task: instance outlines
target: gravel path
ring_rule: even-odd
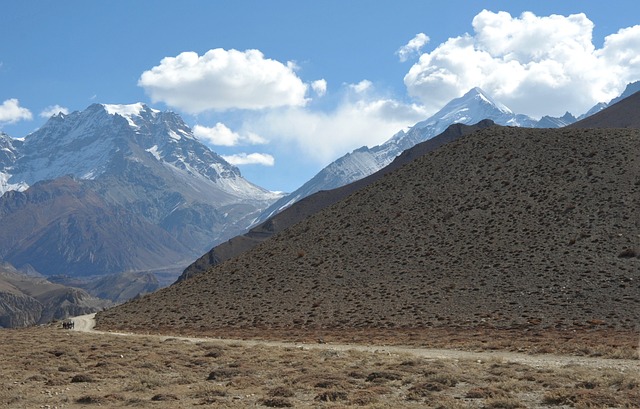
[[[595,369],[614,368],[624,371],[640,371],[640,360],[618,359],[546,354],[534,355],[502,351],[490,351],[476,352],[447,349],[423,348],[396,346],[377,346],[357,344],[341,344],[331,343],[321,344],[299,343],[280,341],[248,340],[170,336],[109,332],[94,330],[95,322],[95,314],[73,317],[76,331],[117,336],[156,337],[163,340],[168,339],[176,339],[191,342],[212,342],[248,346],[264,346],[286,348],[313,349],[340,351],[347,351],[351,350],[364,352],[388,354],[405,354],[428,359],[445,359],[482,361],[499,360],[523,364],[535,367],[553,367],[576,366],[590,367]]]

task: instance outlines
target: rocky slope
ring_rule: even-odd
[[[437,136],[408,149],[394,159],[392,163],[373,174],[346,185],[330,190],[317,192],[295,203],[242,235],[233,238],[214,247],[185,269],[178,281],[186,279],[226,260],[235,257],[256,246],[263,241],[309,216],[343,199],[354,192],[378,180],[390,172],[403,166],[419,157],[461,137],[472,132],[495,125],[492,120],[484,120],[472,126],[460,124],[450,125],[444,132]]]
[[[68,317],[92,313],[111,305],[110,302],[92,297],[85,291],[52,283],[43,278],[28,276],[19,272],[9,265],[3,263],[0,267],[0,328],[15,328],[47,323],[54,320],[64,319]]]
[[[196,331],[235,328],[422,328],[426,327],[555,328],[583,328],[596,326],[636,330],[640,317],[640,135],[638,129],[535,129],[492,127],[465,136],[423,156],[285,230],[251,250],[190,279],[98,314],[98,326],[145,330],[166,329]]]

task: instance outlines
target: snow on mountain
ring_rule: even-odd
[[[222,158],[197,140],[190,129],[177,114],[152,109],[141,103],[127,105],[95,104],[82,111],[66,115],[61,113],[54,116],[41,128],[26,137],[13,162],[4,164],[0,170],[5,174],[5,181],[0,180],[0,195],[8,190],[23,190],[39,181],[53,179],[66,175],[85,180],[92,180],[114,171],[114,159],[123,153],[127,159],[146,163],[150,156],[176,175],[178,179],[196,179],[212,188],[229,194],[231,201],[235,198],[265,200],[276,200],[279,196],[255,185],[242,178],[238,168],[229,164]]]
[[[328,190],[342,186],[367,176],[388,165],[397,156],[405,150],[412,147],[441,133],[451,124],[458,123],[469,125],[474,124],[484,119],[490,119],[499,125],[529,127],[538,127],[544,125],[555,127],[554,118],[549,118],[542,124],[532,118],[522,114],[515,114],[506,106],[496,101],[481,89],[476,87],[472,89],[464,95],[449,102],[439,111],[429,118],[416,124],[407,131],[400,131],[383,144],[371,148],[365,147],[360,148],[336,160],[323,169],[309,181],[295,191],[279,200],[264,211],[256,221],[256,225],[301,199],[321,190]],[[567,117],[563,117],[567,121],[571,120]],[[557,120],[558,126],[561,121]]]

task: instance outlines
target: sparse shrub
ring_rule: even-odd
[[[421,383],[416,385],[415,385],[409,389],[406,399],[409,400],[418,401],[426,397],[428,397],[435,391],[440,391],[444,389],[443,385],[431,383]]]
[[[150,399],[153,401],[168,401],[179,400],[177,396],[172,394],[156,394]]]
[[[279,386],[272,389],[268,391],[268,396],[273,397],[290,397],[294,396],[294,392],[290,389],[284,386]]]
[[[93,380],[89,375],[83,374],[80,374],[73,376],[71,380],[72,383],[93,382]]]
[[[483,399],[499,397],[504,396],[504,392],[494,388],[490,387],[476,387],[471,389],[466,393],[465,397],[472,399]]]
[[[398,374],[391,372],[386,372],[380,371],[382,372],[373,372],[368,375],[366,379],[367,382],[380,382],[397,380],[401,380],[402,376]]]
[[[100,404],[105,400],[100,397],[88,395],[86,395],[76,399],[76,403],[85,404]]]
[[[223,353],[222,349],[216,348],[217,349],[212,349],[208,351],[205,355],[205,357],[218,358],[222,356],[223,354]]]
[[[236,369],[229,369],[222,368],[211,371],[207,379],[208,380],[227,380],[239,375],[239,371]]]
[[[315,400],[319,401],[328,402],[334,402],[342,400],[347,400],[348,396],[346,392],[342,391],[339,391],[334,390],[330,391],[326,391],[319,394],[315,397]]]
[[[526,406],[522,404],[519,400],[513,398],[503,397],[498,398],[491,398],[486,400],[485,403],[484,408],[491,409],[511,409],[526,408]]]
[[[349,400],[349,404],[352,405],[362,406],[374,404],[379,401],[375,394],[370,391],[359,391],[355,393],[352,399]]]
[[[288,400],[280,397],[276,397],[274,398],[270,398],[261,400],[260,403],[264,406],[276,408],[280,408],[291,407],[295,406]]]

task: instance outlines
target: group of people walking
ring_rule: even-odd
[[[75,325],[74,321],[70,320],[66,320],[68,321],[63,321],[62,327],[64,328],[62,329],[73,329]]]

